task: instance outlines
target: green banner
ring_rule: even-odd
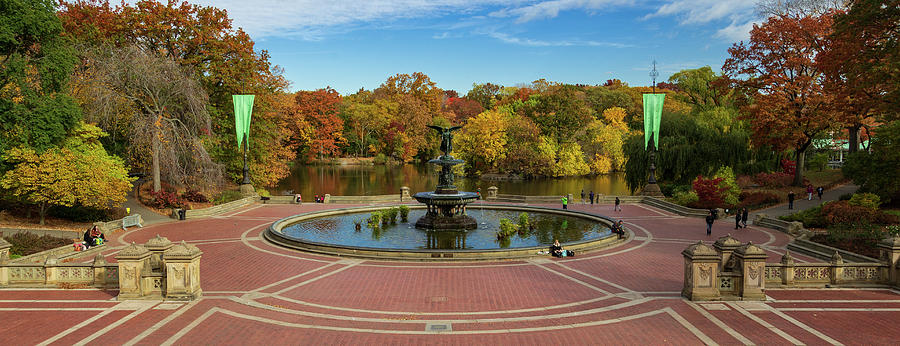
[[[645,148],[646,150],[650,140],[652,133],[653,135],[655,144],[658,149],[659,143],[659,131],[665,94],[643,94],[644,122]]]
[[[241,147],[246,134],[248,141],[247,146],[249,149],[249,130],[253,105],[254,101],[255,95],[233,95],[233,100],[235,116],[235,120],[236,136],[239,150]]]

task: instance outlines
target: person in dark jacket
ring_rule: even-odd
[[[595,195],[593,191],[590,191],[589,196],[590,200],[590,204],[593,205],[594,203],[594,199]]]
[[[550,254],[555,257],[562,257],[562,248],[557,239],[555,239],[553,244],[550,247]]]
[[[741,228],[742,215],[742,211],[740,208],[736,210],[735,215],[735,229],[737,229]]]
[[[791,210],[793,209],[793,204],[795,199],[795,195],[793,191],[790,191],[788,194],[788,209]]]
[[[620,206],[621,202],[618,196],[615,198],[614,211],[621,211],[621,207]]]
[[[706,231],[707,237],[711,235],[712,226],[715,220],[715,215],[714,217],[713,213],[712,210],[708,211],[708,215],[706,217],[706,221],[707,227]]]
[[[91,247],[100,245],[106,241],[105,237],[96,225],[84,233],[83,239],[84,243],[84,248],[87,249]]]
[[[747,207],[743,207],[742,212],[742,227],[745,228],[747,227],[748,215],[748,209]]]

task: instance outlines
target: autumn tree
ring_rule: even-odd
[[[469,100],[475,101],[480,103],[484,109],[492,109],[502,88],[502,86],[489,83],[479,84],[475,83],[470,91],[466,94],[465,98]]]
[[[373,91],[373,101],[385,100],[396,104],[396,113],[392,114],[391,119],[381,135],[385,143],[384,149],[385,153],[402,161],[409,161],[418,155],[426,157],[437,151],[434,141],[427,141],[426,138],[430,131],[426,126],[433,123],[434,119],[442,116],[442,108],[443,92],[426,74],[419,72],[411,74],[398,74],[390,77],[380,86]]]
[[[167,56],[180,65],[188,68],[193,78],[197,79],[208,96],[212,135],[204,140],[205,148],[215,160],[223,164],[229,177],[235,181],[241,178],[242,156],[236,144],[231,94],[256,94],[250,135],[249,165],[254,184],[270,186],[289,174],[287,164],[296,157],[295,145],[291,141],[285,117],[292,102],[284,95],[288,84],[280,68],[271,64],[266,50],[254,50],[254,43],[242,29],[234,27],[225,10],[169,0],[164,2],[142,0],[113,7],[107,1],[88,0],[84,1],[63,2],[59,15],[69,35],[89,45],[108,44],[120,47],[137,45],[145,51]]]
[[[451,114],[454,121],[459,124],[463,124],[469,119],[479,114],[485,110],[479,102],[465,98],[454,97],[456,98],[448,98],[445,103],[445,108],[446,112]]]
[[[338,116],[342,96],[332,88],[328,87],[312,91],[299,91],[294,96],[294,102],[293,115],[302,118],[295,120],[295,124],[304,124],[298,126],[307,126],[306,130],[299,128],[294,132],[309,132],[308,139],[302,146],[306,148],[311,155],[326,156],[335,156],[338,152],[338,145],[343,142],[342,132],[344,124],[342,119]]]
[[[72,98],[67,94],[69,77],[77,60],[67,40],[60,35],[64,29],[55,14],[56,6],[53,0],[12,0],[0,2],[0,155],[14,147],[32,148],[40,152],[60,143],[81,118],[80,110]],[[4,162],[0,162],[0,172],[9,167]]]
[[[736,44],[728,50],[731,56],[724,64],[723,71],[755,101],[745,108],[746,116],[752,127],[754,143],[765,145],[771,145],[776,148],[791,148],[794,152],[797,164],[793,184],[800,186],[804,167],[804,156],[814,138],[833,125],[832,116],[828,111],[828,105],[832,99],[824,90],[824,75],[815,62],[816,57],[825,49],[825,38],[831,31],[832,15],[800,17],[780,16],[771,17],[762,24],[753,26],[749,42]]]
[[[538,104],[525,114],[541,127],[541,133],[552,138],[557,143],[572,142],[586,124],[593,119],[592,109],[586,104],[584,92],[571,85],[553,86],[548,92],[537,97]]]
[[[496,110],[488,110],[468,120],[462,130],[456,138],[455,151],[459,153],[459,158],[465,160],[471,174],[495,173],[499,163],[505,157],[507,149],[506,145],[508,140],[506,132],[510,122],[510,115]]]
[[[828,91],[835,94],[835,108],[849,132],[850,151],[855,152],[859,147],[858,135],[861,128],[877,120],[888,121],[899,118],[897,110],[900,106],[900,61],[900,1],[860,0],[849,2],[849,9],[835,14],[834,32],[828,38],[829,50],[817,61],[828,77],[826,87]]]
[[[84,91],[85,107],[89,110],[87,120],[106,124],[121,121],[123,111],[132,112],[129,118],[131,129],[130,136],[133,160],[145,168],[149,162],[154,191],[160,191],[162,175],[169,183],[218,186],[221,179],[220,169],[209,157],[199,137],[210,134],[210,122],[206,107],[207,95],[192,75],[170,58],[135,46],[118,47],[101,46],[86,55],[86,68],[92,71],[89,78],[77,82]],[[143,161],[145,153],[149,153],[149,160]]]
[[[0,180],[0,188],[8,191],[26,203],[37,205],[41,226],[45,221],[46,212],[50,206],[70,206],[78,205],[101,209],[125,202],[127,193],[131,188],[131,181],[121,159],[107,154],[97,138],[107,135],[98,128],[92,125],[80,123],[60,147],[53,147],[39,153],[30,148],[16,147],[4,154],[3,159],[13,166]]]

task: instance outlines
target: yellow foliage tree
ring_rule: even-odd
[[[624,120],[627,114],[625,109],[618,107],[612,107],[603,111],[602,116],[603,120],[597,120],[593,121],[588,125],[587,132],[588,137],[586,150],[591,158],[590,168],[593,173],[604,174],[624,169],[625,159],[622,147],[624,143],[625,138],[630,134],[627,125]]]
[[[461,158],[471,165],[471,169],[476,172],[492,171],[496,169],[499,161],[506,157],[507,131],[511,115],[495,110],[488,110],[472,118],[468,119],[460,134],[457,136],[455,148]]]
[[[70,206],[79,205],[96,208],[106,208],[124,202],[133,179],[128,177],[123,161],[115,156],[108,155],[97,138],[107,135],[95,126],[81,123],[66,140],[62,147],[53,147],[40,154],[29,148],[15,148],[7,152],[2,159],[14,166],[0,180],[0,187],[27,203],[37,205],[40,217],[40,224],[44,224],[46,213],[50,206]]]

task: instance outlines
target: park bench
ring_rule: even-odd
[[[125,216],[122,220],[122,228],[127,231],[127,227],[135,226],[142,227],[143,227],[141,223],[141,217],[138,213],[133,215]]]

